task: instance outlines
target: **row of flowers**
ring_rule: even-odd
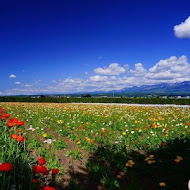
[[[46,176],[47,176],[51,173],[52,178],[55,178],[55,174],[56,176],[59,172],[59,169],[55,168],[53,168],[50,170],[45,166],[46,162],[46,161],[41,155],[40,157],[39,155],[37,164],[32,166],[31,171],[33,171],[32,177],[33,176],[31,183],[36,184],[38,189],[49,190],[55,190],[55,187],[48,186],[50,185],[45,183],[44,183]],[[24,134],[21,129],[20,129],[16,127],[24,126],[24,121],[20,121],[16,118],[11,118],[11,115],[6,113],[4,108],[0,107],[0,120],[8,131],[10,135],[10,138],[17,141],[17,142],[22,144],[18,144],[19,148],[23,148],[23,146],[22,146],[25,140]],[[14,170],[16,170],[19,168],[16,168],[17,166],[11,163],[5,161],[1,163],[0,164],[0,172],[6,173],[10,173],[10,175],[14,175],[15,174],[10,171]],[[3,178],[1,181],[2,185],[3,183]],[[12,184],[8,184],[9,187]],[[14,159],[12,162],[14,163]],[[14,133],[11,132],[15,131],[14,132]]]

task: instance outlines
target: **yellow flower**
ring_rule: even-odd
[[[76,143],[77,145],[80,144],[80,141],[77,141]]]
[[[162,182],[158,184],[162,187],[165,187],[166,185],[166,183]]]
[[[117,178],[121,178],[121,175],[117,175]]]
[[[181,161],[178,159],[174,159],[175,162],[178,163]]]
[[[47,137],[47,134],[45,133],[41,136],[46,137]]]
[[[134,160],[129,160],[128,163],[132,165],[136,164],[135,163],[135,162],[132,161]]]
[[[149,157],[150,159],[154,159],[154,155],[150,155]]]
[[[143,160],[146,161],[147,161],[151,158],[148,157]]]
[[[179,156],[176,156],[178,160],[181,160],[179,161],[183,160],[183,158]]]
[[[136,163],[132,160],[130,160],[124,165],[127,167],[134,167],[132,166]]]
[[[152,164],[152,162],[153,161],[149,160],[148,159],[147,164]]]
[[[124,135],[126,135],[126,132],[121,133]]]

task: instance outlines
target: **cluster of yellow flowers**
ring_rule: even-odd
[[[145,161],[148,163],[146,164],[151,164],[155,163],[154,156],[155,155],[149,155],[149,157],[145,158]]]
[[[132,160],[130,160],[124,165],[127,167],[134,167],[132,166],[136,163]]]
[[[63,120],[58,120],[57,123],[59,124],[63,124]]]
[[[89,143],[91,143],[91,139],[87,137],[85,137],[86,141]]]
[[[179,156],[176,156],[176,159],[173,160],[177,163],[178,163],[183,160],[183,158]]]
[[[80,143],[80,139],[77,139],[76,142],[77,145],[81,144]]]

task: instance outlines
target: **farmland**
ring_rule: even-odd
[[[100,189],[98,190],[111,189],[137,190],[168,189],[181,190],[186,189],[189,178],[190,164],[190,107],[156,107],[152,106],[144,107],[113,105],[70,104],[56,103],[8,103],[2,102],[0,105],[1,109],[0,116],[0,143],[2,148],[0,158],[0,173],[1,189],[39,189]],[[3,163],[10,163],[9,171],[1,170]],[[45,172],[37,171],[38,165],[46,167]]]

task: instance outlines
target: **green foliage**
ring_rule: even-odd
[[[133,98],[125,97],[127,98],[121,97],[117,98],[107,97],[109,98],[99,97],[87,97],[89,98],[83,97],[79,98],[73,97],[68,98],[62,97],[59,98],[55,97],[49,97],[41,98],[43,97],[36,98],[32,98],[28,96],[29,97],[0,97],[0,102],[36,102],[63,103],[74,103],[72,102],[78,103],[82,102],[83,103],[126,103],[149,104],[169,104],[186,105],[190,105],[190,99],[186,99],[168,98],[156,98],[158,97],[145,98],[137,97]]]
[[[56,150],[58,150],[65,149],[67,146],[66,142],[62,140],[56,140],[58,141],[54,141],[53,144]]]

